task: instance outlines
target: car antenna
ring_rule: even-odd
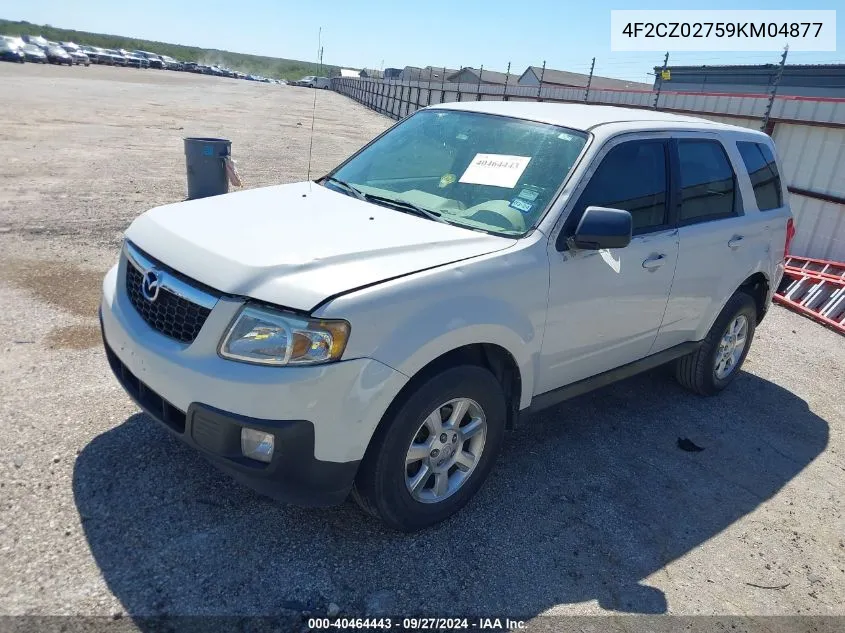
[[[311,189],[311,182],[310,175],[312,155],[314,128],[315,116],[317,95],[318,89],[315,84],[313,87],[314,93],[314,97],[312,109],[312,115],[310,131],[307,170],[307,180],[309,184],[309,193]],[[318,28],[318,41],[317,54],[318,60],[315,64],[315,71],[316,73],[317,66],[320,62],[322,57],[321,36],[321,27]]]

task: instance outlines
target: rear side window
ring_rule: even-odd
[[[630,141],[619,144],[609,151],[588,183],[575,208],[575,215],[578,219],[588,206],[599,206],[627,210],[632,214],[634,234],[655,230],[667,224],[667,161],[664,141],[649,141]]]
[[[737,146],[750,177],[758,208],[762,211],[783,207],[781,181],[775,159],[769,147],[765,144],[749,142],[737,142]]]
[[[680,224],[686,224],[728,217],[735,215],[735,175],[721,142],[701,139],[684,139],[677,142],[680,169],[681,193]]]

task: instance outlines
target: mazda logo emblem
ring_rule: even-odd
[[[157,299],[162,282],[162,276],[160,272],[150,269],[143,274],[141,291],[143,295],[148,301],[153,302]]]

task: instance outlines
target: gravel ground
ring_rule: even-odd
[[[497,468],[478,498],[456,518],[413,537],[388,532],[351,505],[312,511],[275,504],[233,483],[139,412],[112,378],[99,345],[95,314],[101,277],[117,256],[122,229],[148,207],[185,198],[183,135],[228,136],[246,187],[304,179],[314,91],[160,71],[1,64],[0,199],[0,510],[0,614],[70,614],[135,616],[166,614],[287,614],[295,620],[302,612],[399,613],[506,615],[637,613],[782,615],[845,615],[845,524],[843,520],[845,339],[776,306],[761,326],[743,372],[728,391],[710,400],[689,395],[661,369],[571,401],[510,434]],[[317,92],[312,173],[322,173],[391,122],[332,92]],[[705,450],[693,453],[678,449],[678,438],[688,438]]]

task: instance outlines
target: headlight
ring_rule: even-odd
[[[345,348],[350,330],[349,323],[339,320],[320,320],[304,318],[278,311],[248,305],[242,309],[223,338],[219,350],[220,355],[230,359],[253,363],[272,365],[315,364],[339,360]]]

